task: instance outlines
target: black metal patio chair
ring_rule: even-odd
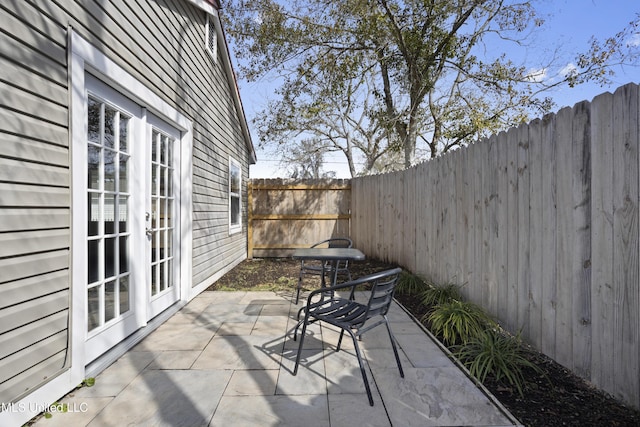
[[[334,264],[328,261],[324,262],[318,261],[301,260],[301,264],[296,293],[295,304],[298,303],[304,277],[307,275],[320,276],[324,284],[324,276],[328,274],[330,278],[336,273],[333,269]],[[351,239],[344,237],[337,237],[324,240],[313,245],[309,248],[316,248],[325,245],[330,248],[351,248],[353,244]],[[338,275],[342,274],[347,276],[348,280],[352,279],[349,269],[349,260],[338,261],[335,265]]]
[[[345,331],[349,333],[353,341],[360,368],[370,405],[374,405],[359,346],[358,339],[366,332],[382,324],[386,326],[400,374],[404,379],[404,374],[400,360],[395,339],[386,316],[393,300],[394,290],[401,272],[400,267],[365,276],[355,280],[313,291],[308,295],[307,304],[303,309],[305,318],[294,329],[294,340],[296,340],[298,328],[302,324],[301,335],[293,375],[296,375],[300,361],[307,325],[319,321],[326,322],[341,329],[336,351],[340,350],[341,344]],[[370,286],[368,302],[364,304],[353,300],[356,287],[360,285],[366,285]],[[314,296],[330,290],[334,294],[331,298],[313,302]],[[340,297],[336,291],[347,291],[350,290],[348,298]]]

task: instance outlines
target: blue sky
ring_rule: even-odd
[[[546,18],[545,28],[528,52],[513,52],[513,55],[540,55],[544,56],[554,50],[559,49],[562,57],[567,59],[561,64],[570,65],[577,53],[586,51],[592,36],[602,40],[617,33],[626,27],[640,11],[640,2],[636,0],[541,0],[537,10]],[[617,69],[611,86],[601,87],[595,84],[586,84],[571,88],[565,87],[550,94],[556,103],[555,111],[565,106],[571,106],[583,100],[591,100],[596,96],[607,91],[612,92],[618,87],[630,82],[640,83],[640,67],[627,67]],[[252,128],[251,120],[273,97],[273,84],[268,78],[257,82],[249,83],[241,79],[238,82],[243,103],[250,128]],[[274,154],[264,151],[257,147],[258,139],[254,129],[251,129],[253,140],[257,150],[258,163],[250,168],[250,178],[272,178],[285,176],[283,171],[278,168],[279,162]],[[328,159],[325,170],[335,170],[338,177],[349,177],[346,166],[341,158]],[[547,78],[552,78],[560,72],[561,65],[556,69],[541,70]],[[636,42],[640,44],[640,37]]]

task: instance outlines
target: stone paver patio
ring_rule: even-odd
[[[96,378],[95,386],[79,389],[61,400],[77,410],[37,420],[37,427],[76,426],[317,426],[511,426],[518,422],[497,402],[475,385],[409,315],[395,303],[389,314],[392,328],[399,343],[405,378],[400,377],[384,326],[379,327],[364,335],[361,344],[368,366],[367,371],[376,406],[369,406],[352,343],[345,336],[341,352],[334,351],[339,333],[327,326],[315,324],[309,328],[298,376],[292,374],[298,343],[291,340],[291,330],[296,324],[296,314],[303,301],[293,306],[291,295],[268,292],[204,292],[187,305]]]

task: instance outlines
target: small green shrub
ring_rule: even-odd
[[[398,283],[396,287],[396,292],[403,294],[407,294],[411,295],[418,294],[424,291],[429,288],[427,282],[423,278],[408,271],[403,270],[398,280]]]
[[[461,286],[452,283],[448,283],[443,285],[431,286],[420,294],[421,303],[429,307],[435,306],[454,300],[462,301]]]
[[[481,382],[485,382],[486,376],[490,375],[498,381],[505,381],[510,385],[516,388],[520,396],[523,397],[523,389],[526,385],[523,373],[523,368],[531,368],[539,372],[543,371],[526,358],[526,350],[522,345],[519,335],[515,337],[492,328],[487,330],[481,335],[471,338],[466,344],[456,347],[454,354],[467,368],[471,374]]]
[[[436,305],[429,313],[424,316],[422,320],[428,322],[433,333],[442,338],[446,345],[464,344],[471,339],[480,336],[491,321],[490,317],[486,314],[482,308],[472,303],[456,300],[452,300]]]

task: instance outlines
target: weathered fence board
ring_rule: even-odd
[[[507,143],[507,133],[501,132],[497,137],[497,163],[496,167],[498,171],[497,178],[497,198],[498,208],[495,221],[497,226],[496,257],[495,262],[498,266],[498,272],[496,286],[496,296],[497,300],[495,313],[506,313],[508,289],[508,287],[503,285],[508,282],[508,228],[506,227],[508,215],[508,202],[507,197],[509,185],[507,171],[507,150],[504,149]]]
[[[541,345],[542,330],[542,276],[543,272],[542,253],[542,243],[541,234],[533,232],[529,235],[530,279],[530,289],[528,299],[529,310],[528,329],[529,341],[539,349]],[[529,187],[528,191],[530,195],[529,204],[530,211],[529,224],[531,230],[542,230],[542,192],[538,190],[542,188],[542,177],[545,172],[542,160],[542,125],[540,120],[534,120],[529,127]]]
[[[517,165],[518,143],[518,129],[510,129],[507,134],[507,142],[506,146],[502,148],[507,150],[507,177],[508,181],[507,196],[507,212],[506,233],[508,253],[507,254],[507,282],[503,286],[507,286],[507,298],[505,302],[506,312],[498,314],[498,318],[502,320],[509,329],[513,331],[517,330],[522,326],[518,324],[518,259],[519,255],[518,216],[518,176]]]
[[[573,156],[572,161],[573,191],[573,241],[571,245],[573,249],[572,270],[572,323],[571,327],[573,344],[572,369],[581,376],[585,377],[589,375],[591,360],[591,341],[590,337],[591,329],[591,235],[590,224],[591,220],[590,199],[591,166],[590,161],[591,140],[590,133],[590,105],[587,101],[575,105],[573,109],[572,150]]]
[[[592,354],[591,380],[608,391],[614,388],[614,377],[610,371],[614,353],[613,314],[613,197],[612,190],[613,186],[613,94],[606,93],[595,98],[592,107],[592,148],[591,152],[592,176],[599,178],[591,181],[591,202],[592,258],[591,262],[592,274]]]
[[[531,284],[531,280],[529,242],[531,233],[530,226],[530,208],[529,204],[530,190],[529,145],[529,127],[524,124],[518,127],[517,146],[517,192],[518,214],[517,226],[518,240],[518,267],[517,297],[518,313],[517,324],[523,335],[528,336],[529,332],[529,314],[530,310],[529,299]]]
[[[613,313],[614,331],[614,385],[619,384],[624,391],[623,396],[626,400],[637,399],[640,392],[638,365],[639,352],[638,335],[640,325],[638,309],[640,305],[639,292],[638,259],[638,199],[638,86],[628,85],[614,92],[614,111],[613,166],[614,176],[613,201],[614,239],[613,268],[614,308]]]
[[[556,215],[557,203],[556,176],[558,164],[556,160],[556,115],[547,115],[542,119],[543,135],[542,157],[545,170],[543,174],[541,191],[542,195],[542,228],[541,232],[542,248],[542,277],[541,282],[542,290],[541,309],[542,323],[541,350],[548,355],[555,354],[556,342],[555,320],[556,316],[557,272]]]
[[[560,363],[568,367],[572,367],[572,355],[573,355],[571,335],[572,301],[571,252],[573,221],[572,172],[572,121],[573,117],[571,108],[566,107],[560,110],[557,115],[556,132],[558,141],[556,155],[558,165],[556,176],[557,206],[556,215],[557,274],[556,281],[557,285],[556,292],[556,319],[555,324],[556,336],[555,353],[554,358]]]

